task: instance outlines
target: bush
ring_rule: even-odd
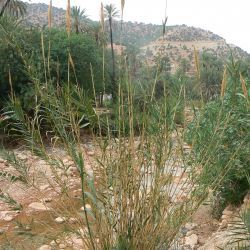
[[[67,82],[68,74],[68,57],[70,52],[75,66],[76,80],[73,71],[72,69],[71,76],[71,82],[77,81],[84,90],[92,92],[93,86],[92,82],[92,78],[90,66],[91,65],[93,69],[93,74],[95,85],[96,91],[98,92],[102,90],[102,59],[101,52],[96,45],[95,41],[87,35],[83,34],[71,34],[70,39],[65,31],[61,31],[57,29],[55,29],[50,32],[47,30],[45,40],[47,40],[46,45],[45,51],[49,51],[48,45],[49,46],[48,42],[50,39],[51,46],[51,50],[50,54],[51,58],[51,69],[52,77],[56,78],[58,73],[58,66],[60,69],[60,81]]]
[[[216,194],[222,202],[223,207],[224,206],[229,203],[237,204],[242,201],[243,198],[249,189],[249,185],[247,178],[250,173],[250,126],[249,103],[248,96],[241,94],[241,84],[244,83],[240,81],[238,69],[234,67],[234,72],[229,70],[233,68],[229,64],[228,68],[230,75],[228,82],[228,89],[224,97],[215,101],[207,103],[200,113],[196,115],[195,119],[189,127],[186,136],[190,144],[195,145],[194,150],[195,154],[198,158],[203,159],[209,153],[213,152],[214,157],[210,160],[210,164],[212,167],[207,174],[216,176],[219,173],[217,172],[222,166],[226,166],[230,161],[231,167],[225,174],[226,177],[221,184],[220,188]],[[213,146],[208,149],[207,144],[212,145]]]
[[[41,43],[42,38],[42,34],[40,30],[36,28],[28,29],[22,26],[18,23],[6,17],[0,19],[0,96],[2,102],[7,100],[10,89],[9,78],[9,72],[11,75],[12,86],[16,95],[20,97],[23,106],[27,109],[34,107],[34,81],[38,81],[42,83],[49,81],[54,84],[60,84],[68,82],[68,65],[69,51],[73,60],[74,66],[71,63],[70,70],[70,82],[79,84],[82,88],[86,92],[93,96],[92,89],[93,91],[92,76],[95,84],[96,92],[102,91],[102,55],[94,40],[90,36],[83,34],[73,34],[68,38],[66,31],[58,29],[48,30],[43,31],[44,50],[45,62],[44,61]],[[31,73],[35,78],[31,78],[29,70],[34,69],[36,71]],[[45,68],[47,73],[45,80]],[[94,71],[91,73],[91,66]],[[108,76],[106,83],[108,86]],[[50,58],[48,66],[48,57]]]

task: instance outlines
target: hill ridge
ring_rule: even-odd
[[[194,65],[194,46],[198,51],[210,53],[223,60],[227,59],[232,50],[232,52],[236,58],[242,59],[250,57],[248,53],[236,45],[227,44],[226,40],[222,37],[208,30],[191,26],[184,25],[186,24],[167,26],[164,39],[162,35],[162,26],[155,24],[147,24],[140,22],[132,22],[130,21],[122,23],[122,30],[121,27],[121,21],[117,20],[114,23],[114,41],[116,45],[115,47],[118,53],[124,50],[124,46],[127,47],[136,48],[142,60],[146,60],[148,64],[155,65],[156,58],[160,56],[167,56],[172,66],[172,73],[177,70],[182,59],[185,59],[189,61],[191,65],[191,72],[193,71]],[[48,24],[48,5],[43,3],[27,3],[27,14],[23,21],[29,25],[41,27],[46,27]],[[52,26],[57,27],[65,27],[66,12],[63,8],[52,7]],[[98,22],[88,19],[88,24],[91,25],[98,23]],[[106,29],[108,32],[108,24],[106,23],[107,28]]]

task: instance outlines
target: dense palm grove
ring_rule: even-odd
[[[53,156],[48,148],[56,145],[65,150],[76,169],[80,182],[82,213],[79,222],[86,231],[81,238],[88,249],[168,249],[176,243],[181,228],[192,216],[202,203],[210,200],[214,217],[220,217],[222,212],[228,205],[239,206],[249,191],[250,183],[250,134],[249,91],[250,68],[249,59],[236,59],[232,51],[225,61],[208,51],[200,53],[195,48],[189,60],[180,57],[178,69],[173,72],[170,53],[159,53],[155,55],[148,49],[144,53],[154,60],[152,64],[148,65],[136,42],[131,42],[127,34],[122,35],[123,23],[117,21],[120,14],[122,18],[125,1],[121,1],[121,13],[114,4],[101,6],[100,23],[89,21],[86,10],[76,6],[70,7],[70,0],[66,12],[65,27],[52,27],[52,4],[48,9],[48,25],[44,27],[29,26],[21,21],[26,11],[26,4],[18,0],[5,0],[1,6],[0,19],[0,137],[5,148],[0,155],[13,165],[20,176],[11,175],[1,170],[0,177],[29,184],[29,174],[23,161],[8,153],[9,146],[17,141],[39,159],[45,160],[54,172],[65,167],[64,161]],[[98,154],[93,173],[88,173],[81,147],[83,142],[82,134],[87,131],[92,135]],[[0,188],[0,200],[21,210],[22,206]],[[244,236],[249,237],[249,207],[242,221],[245,226]],[[58,182],[62,186],[67,198],[71,198],[64,181],[59,178]],[[167,17],[162,26],[163,38],[167,36],[166,29]],[[173,172],[181,171],[176,187]],[[180,182],[184,190],[179,198],[178,189]],[[122,51],[115,49],[118,43],[122,46]],[[92,207],[93,211],[86,209],[87,205]],[[171,164],[178,169],[172,169]]]

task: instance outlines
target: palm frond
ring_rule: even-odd
[[[22,2],[24,1],[16,0],[7,0],[3,6],[2,9],[0,13],[0,17],[4,14],[12,15],[13,16],[19,18],[17,17],[23,16],[25,15],[27,7],[26,3]]]
[[[233,246],[237,245],[239,247],[250,247],[250,209],[246,207],[234,217],[233,221],[230,224],[230,235],[232,238],[228,244],[229,246]]]

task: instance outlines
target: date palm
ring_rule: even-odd
[[[111,48],[112,58],[112,80],[112,97],[115,98],[117,91],[116,81],[115,70],[115,58],[114,54],[113,37],[113,19],[117,17],[118,17],[119,12],[113,4],[109,4],[104,7],[106,19],[107,19],[109,23],[110,39]]]
[[[80,30],[81,21],[87,18],[87,17],[86,13],[85,15],[86,9],[81,10],[81,8],[76,6],[73,6],[71,9],[71,16],[73,20],[73,26],[75,30],[76,34],[79,34]]]
[[[92,36],[95,40],[97,44],[100,44],[101,36],[101,26],[98,22],[97,24],[93,24],[91,27],[91,34]]]
[[[0,17],[7,13],[11,15],[16,17],[23,16],[26,12],[26,5],[23,1],[17,0],[1,0],[2,4],[3,5],[0,5],[1,8],[0,13]]]

